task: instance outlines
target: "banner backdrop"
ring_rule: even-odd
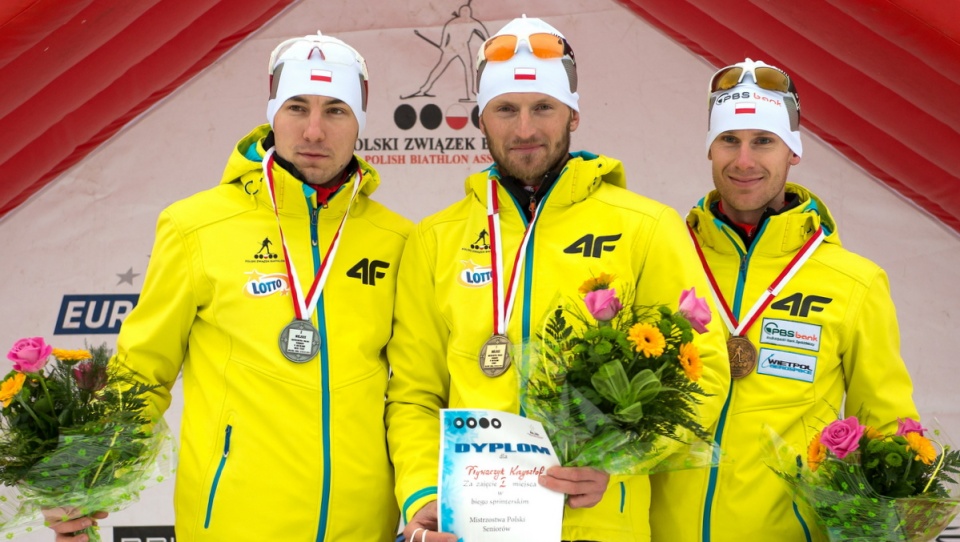
[[[572,138],[572,150],[582,149],[623,159],[630,189],[669,204],[684,214],[713,186],[705,153],[706,87],[712,68],[611,0],[532,0],[519,3],[500,0],[424,0],[356,3],[344,0],[300,1],[133,123],[0,222],[4,251],[0,295],[6,308],[0,315],[0,346],[7,348],[20,337],[42,336],[57,348],[79,348],[87,344],[114,343],[120,324],[136,303],[150,256],[156,217],[171,202],[216,185],[233,145],[253,127],[266,121],[267,59],[274,46],[287,37],[323,31],[353,44],[365,55],[371,76],[367,127],[355,151],[378,168],[384,181],[374,198],[416,221],[461,198],[466,174],[487,167],[492,161],[478,127],[474,75],[476,51],[483,39],[520,14],[543,18],[564,32],[576,53],[580,84],[581,125]],[[901,324],[903,354],[914,379],[918,406],[925,417],[936,416],[947,431],[960,438],[960,408],[951,399],[956,392],[951,366],[960,308],[956,272],[960,265],[960,239],[881,185],[806,132],[805,154],[789,178],[811,188],[830,205],[845,245],[880,264],[888,273]],[[149,490],[138,505],[105,519],[105,540],[110,540],[112,526],[168,526],[172,524],[172,482]],[[182,406],[178,385],[166,418],[176,433]],[[263,248],[263,239],[250,239],[251,259]],[[42,531],[23,540],[51,540],[51,534]]]

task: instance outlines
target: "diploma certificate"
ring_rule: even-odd
[[[441,443],[438,493],[440,531],[456,533],[462,542],[527,542],[531,540],[560,540],[564,501],[564,495],[539,486],[538,477],[550,467],[560,463],[540,422],[505,412],[476,409],[443,409],[441,413]]]

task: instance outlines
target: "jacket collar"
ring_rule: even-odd
[[[263,174],[261,158],[268,151],[263,146],[264,140],[271,131],[268,123],[256,128],[237,143],[233,150],[221,179],[221,184],[239,183],[242,189],[260,204],[272,208],[269,194]],[[277,206],[281,214],[300,214],[309,213],[304,190],[313,191],[309,187],[278,165],[275,160],[272,171],[274,178]],[[380,181],[377,171],[356,154],[354,158],[358,164],[358,169],[329,201],[324,215],[329,216],[340,217],[348,206],[355,182],[361,182],[360,193],[368,196],[374,192],[379,185]]]
[[[779,256],[795,252],[814,234],[818,227],[823,226],[827,234],[825,242],[841,245],[836,225],[825,204],[814,194],[800,185],[786,183],[786,192],[796,194],[800,199],[799,205],[783,213],[769,217],[761,226],[755,237],[751,250],[755,254],[770,256]],[[720,253],[738,254],[744,250],[743,243],[735,233],[712,213],[711,206],[720,199],[718,191],[713,190],[690,211],[687,217],[687,223],[696,233],[701,244]]]
[[[604,183],[626,188],[626,178],[622,164],[619,160],[601,155],[596,155],[583,151],[572,153],[571,157],[566,163],[544,203],[546,207],[567,206],[584,200]],[[465,184],[466,195],[471,195],[486,207],[487,201],[487,185],[489,177],[499,175],[495,165],[467,177]]]

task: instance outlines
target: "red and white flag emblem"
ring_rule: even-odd
[[[312,69],[310,76],[310,80],[313,81],[332,82],[332,72],[328,70]]]
[[[536,68],[515,68],[514,80],[536,80]]]
[[[735,104],[735,114],[756,114],[756,104],[753,102],[741,102]]]

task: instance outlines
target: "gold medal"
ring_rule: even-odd
[[[739,379],[744,377],[753,372],[757,362],[757,351],[755,347],[746,337],[740,336],[732,336],[727,340],[727,345],[731,374],[732,379]]]
[[[304,363],[314,358],[318,354],[320,343],[320,335],[318,331],[310,322],[300,319],[296,319],[283,328],[279,340],[279,344],[282,354],[289,360],[296,363]]]
[[[499,376],[505,373],[510,364],[510,351],[509,353],[510,341],[506,336],[501,334],[495,334],[483,344],[479,357],[479,365],[484,374],[491,378]]]

